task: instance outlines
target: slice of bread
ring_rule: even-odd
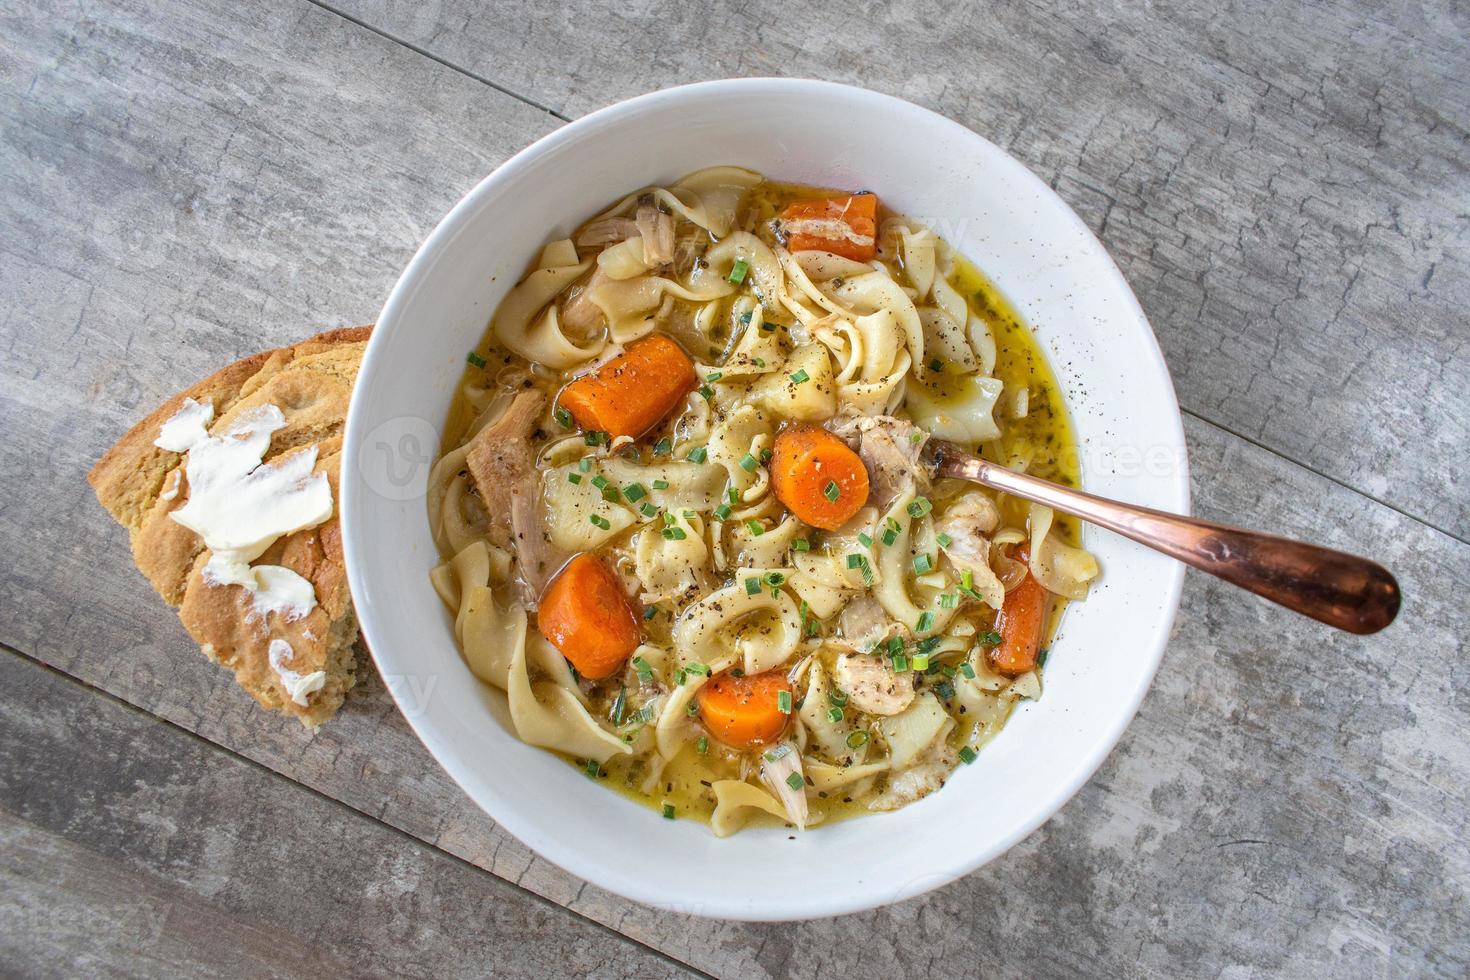
[[[136,565],[165,600],[178,609],[181,620],[208,658],[234,671],[237,682],[264,707],[295,716],[313,730],[335,713],[355,681],[357,625],[345,576],[337,501],[343,430],[352,388],[371,326],[328,331],[292,347],[264,352],[235,363],[175,396],[132,428],[93,468],[88,479],[105,509],[128,530]],[[243,586],[206,584],[202,571],[211,554],[198,534],[168,516],[189,500],[183,455],[154,446],[162,425],[176,414],[187,398],[213,405],[215,417],[208,430],[216,435],[243,413],[268,403],[280,409],[287,423],[273,435],[264,462],[312,445],[318,449],[315,471],[327,475],[334,500],[333,516],[323,524],[281,538],[254,563],[285,566],[304,578],[314,587],[317,605],[307,616],[290,621],[274,612],[250,620],[251,596]],[[291,698],[268,658],[271,640],[286,640],[293,651],[288,668],[300,676],[325,671],[326,682],[301,705]]]

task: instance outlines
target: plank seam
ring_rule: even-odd
[[[1434,531],[1462,544],[1470,545],[1469,539],[1410,512],[1384,499],[1356,487],[1309,464],[1293,459],[1280,451],[1248,435],[1213,420],[1187,408],[1181,407],[1181,413],[1266,452],[1290,464],[1390,510],[1430,530]]]
[[[677,968],[711,980],[717,979],[696,967],[571,908],[557,903],[517,883],[411,834],[362,810],[352,806],[261,762],[155,714],[136,704],[1,641],[0,649],[62,679],[79,688],[84,689],[131,712],[166,726],[231,758],[291,783],[296,787],[355,815],[378,824],[414,847],[430,849],[475,872],[489,876],[546,907],[563,911],[610,935],[644,950],[655,957]]]
[[[570,118],[551,107],[521,94],[435,54],[423,47],[406,40],[343,11],[321,0],[306,0],[311,4],[345,21],[401,46],[465,77],[485,85],[498,92],[531,107],[544,112],[563,122],[571,122]]]

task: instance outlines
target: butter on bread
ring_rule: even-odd
[[[355,681],[354,643],[358,634],[342,557],[338,488],[343,430],[352,388],[371,327],[332,330],[290,347],[264,352],[234,363],[169,400],[136,425],[103,456],[87,477],[102,504],[128,531],[136,565],[162,597],[178,610],[182,622],[207,656],[234,672],[238,683],[264,707],[291,714],[313,729],[334,714]],[[312,584],[317,604],[306,616],[289,621],[277,612],[251,618],[251,593],[241,585],[207,584],[202,573],[210,554],[200,536],[168,516],[189,500],[184,455],[154,446],[162,425],[177,414],[187,398],[213,407],[212,435],[223,431],[242,414],[271,403],[283,413],[287,424],[272,434],[264,463],[313,445],[317,447],[316,472],[325,474],[331,487],[334,513],[325,523],[279,538],[256,562],[287,567]],[[269,660],[268,648],[272,639],[289,642],[292,652],[291,669],[302,675],[323,670],[326,682],[301,705],[292,699]]]

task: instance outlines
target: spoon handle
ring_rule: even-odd
[[[1318,621],[1355,634],[1372,634],[1393,622],[1402,599],[1396,580],[1384,567],[1366,559],[1306,543],[1109,500],[1069,488],[986,461],[945,442],[933,439],[928,447],[939,476],[972,481],[1024,499],[1040,503],[1108,529]]]

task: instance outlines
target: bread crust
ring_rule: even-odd
[[[171,398],[131,428],[94,466],[87,477],[103,507],[128,531],[136,565],[168,604],[178,608],[181,620],[208,658],[234,671],[238,683],[264,707],[292,715],[313,729],[332,716],[355,681],[357,627],[343,562],[337,502],[343,430],[351,391],[372,326],[328,330],[294,345],[253,355],[226,367]],[[188,398],[212,405],[216,416],[209,429],[218,432],[245,411],[270,402],[281,410],[287,423],[273,435],[265,462],[315,446],[318,455],[314,470],[328,476],[334,503],[333,517],[321,525],[279,539],[258,561],[288,567],[312,583],[318,604],[307,617],[289,622],[277,614],[252,618],[250,592],[239,585],[207,585],[202,574],[209,555],[199,535],[168,517],[189,498],[182,455],[153,445],[162,425],[176,414]],[[326,685],[303,706],[292,701],[268,660],[270,640],[285,639],[292,647],[291,669],[301,674],[326,671]]]

